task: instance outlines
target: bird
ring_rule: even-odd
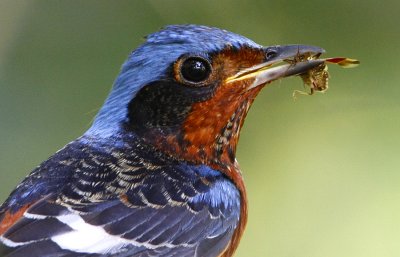
[[[323,63],[319,59],[285,63],[302,55],[319,55],[325,50],[317,46],[299,45],[282,45],[262,46],[241,35],[218,28],[199,25],[186,24],[167,26],[145,38],[143,43],[130,53],[114,83],[110,93],[88,130],[36,167],[11,193],[0,208],[0,255],[4,257],[37,257],[114,256],[118,257],[177,256],[233,256],[245,229],[248,217],[248,208],[245,184],[236,156],[236,149],[244,119],[257,95],[265,86],[276,80],[305,73]]]

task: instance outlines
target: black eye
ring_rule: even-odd
[[[271,48],[272,49],[268,49],[266,52],[266,57],[267,59],[271,59],[277,56],[277,52],[276,50]]]
[[[200,57],[190,57],[183,61],[183,62],[181,66],[181,74],[183,78],[189,82],[196,83],[202,82],[208,78],[211,72],[211,66],[209,62],[207,60]]]

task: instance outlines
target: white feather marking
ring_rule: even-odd
[[[70,214],[56,217],[60,221],[75,230],[51,237],[51,240],[60,246],[61,248],[78,252],[90,253],[109,254],[117,253],[122,247],[129,245],[140,247],[144,247],[148,249],[155,249],[161,247],[175,248],[176,247],[193,247],[193,245],[184,243],[177,245],[166,242],[158,245],[151,244],[147,242],[138,242],[134,240],[129,240],[115,235],[111,235],[105,231],[102,227],[88,224],[77,214]]]
[[[16,242],[15,242],[6,238],[2,236],[0,236],[0,242],[9,247],[16,247],[28,244],[35,242],[37,241]]]
[[[75,214],[70,214],[57,217],[58,220],[75,230],[73,231],[51,237],[51,240],[59,245],[61,248],[71,250],[78,252],[95,253],[99,253],[101,254],[117,252],[120,248],[128,244],[132,244],[132,241],[108,234],[103,228],[96,226],[91,225],[85,222],[79,215]]]
[[[33,214],[28,212],[27,210],[23,215],[25,217],[29,219],[42,220],[48,218],[49,216],[37,214]]]

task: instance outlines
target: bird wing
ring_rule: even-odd
[[[129,181],[131,186],[112,197],[97,199],[92,195],[85,198],[85,193],[94,191],[93,186],[99,191],[116,190],[116,184],[122,186],[121,176],[127,179],[127,175],[121,173],[109,183],[104,183],[101,190],[95,180],[88,184],[79,176],[59,193],[46,196],[32,204],[24,205],[18,210],[3,210],[0,219],[0,226],[7,227],[0,237],[0,252],[3,257],[48,256],[119,256],[218,256],[228,244],[238,222],[239,212],[239,194],[233,183],[214,171],[205,171],[203,166],[201,172],[211,172],[206,178],[201,174],[196,173],[196,168],[180,167],[164,167],[159,170],[155,169],[141,173],[137,170],[128,179],[140,179],[135,182]],[[92,176],[100,177],[98,172]]]

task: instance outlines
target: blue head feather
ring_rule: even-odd
[[[216,28],[194,25],[173,25],[167,27],[160,31],[148,36],[146,42],[130,54],[114,84],[113,89],[96,117],[92,127],[85,133],[88,135],[104,137],[112,136],[119,128],[121,123],[127,119],[127,106],[141,88],[150,83],[161,79],[166,75],[167,70],[174,61],[184,54],[193,53],[208,53],[220,51],[228,46],[239,48],[242,46],[247,46],[257,48],[261,46],[246,38],[240,35]]]

